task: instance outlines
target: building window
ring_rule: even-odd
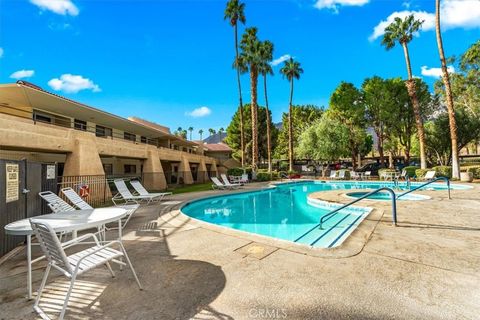
[[[141,143],[145,143],[146,145],[147,141],[147,138],[145,136],[141,136],[141,140],[140,138]]]
[[[125,132],[124,133],[124,139],[127,140],[135,142],[136,140],[136,135],[131,133]]]
[[[112,129],[110,128],[105,127],[98,125],[96,125],[96,136],[99,137],[112,137]]]
[[[105,175],[110,176],[108,175],[113,175],[113,165],[111,164],[103,164],[103,168],[105,173]]]
[[[74,119],[74,129],[84,131],[88,130],[87,129],[87,122],[82,120],[76,119]]]
[[[37,113],[38,112],[34,112],[33,117],[34,117],[34,121],[39,122],[47,123],[51,123],[53,122],[51,117],[46,115]]]
[[[125,164],[124,167],[124,173],[127,174],[136,174],[136,165]]]

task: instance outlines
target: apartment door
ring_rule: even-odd
[[[44,202],[37,194],[41,191],[51,191],[57,193],[57,186],[56,165],[26,161],[4,160],[0,159],[0,257],[9,251],[25,240],[24,237],[5,235],[4,226],[11,222],[22,219],[44,214],[51,212]]]

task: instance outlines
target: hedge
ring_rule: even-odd
[[[416,166],[407,166],[402,169],[407,171],[406,172],[408,176],[408,177],[413,178],[411,177],[415,177],[416,173],[416,170],[421,168]]]
[[[240,176],[245,173],[243,168],[231,168],[227,170],[227,175],[230,176]],[[245,168],[245,172],[251,177],[252,170],[250,169],[252,168]]]
[[[448,166],[436,166],[432,168],[433,171],[434,169],[436,173],[436,177],[444,177],[451,178],[452,176],[452,167]]]
[[[478,166],[469,166],[466,168],[466,172],[472,172],[475,179],[480,179],[480,165]]]

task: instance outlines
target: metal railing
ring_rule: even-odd
[[[448,195],[448,199],[451,199],[450,184],[450,180],[446,177],[438,177],[434,179],[429,181],[408,191],[404,193],[400,194],[396,197],[398,199],[403,196],[412,192],[420,189],[428,185],[437,181],[442,180],[446,182],[447,184]]]
[[[308,234],[319,227],[319,229],[323,229],[322,225],[326,221],[341,210],[346,208],[362,200],[380,192],[381,191],[387,191],[391,194],[392,204],[392,221],[394,226],[398,225],[397,224],[397,218],[396,201],[397,197],[393,189],[386,187],[382,187],[366,194],[365,195],[346,204],[338,208],[331,211],[325,215],[321,217],[319,223],[296,239],[294,242],[296,242],[303,238]],[[318,240],[316,240],[312,243],[314,243]]]

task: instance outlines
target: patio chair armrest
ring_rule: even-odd
[[[89,238],[93,238],[96,244],[98,245],[100,244],[96,235],[92,233],[89,233],[73,239],[66,242],[62,243],[62,247],[65,249],[73,246]]]

